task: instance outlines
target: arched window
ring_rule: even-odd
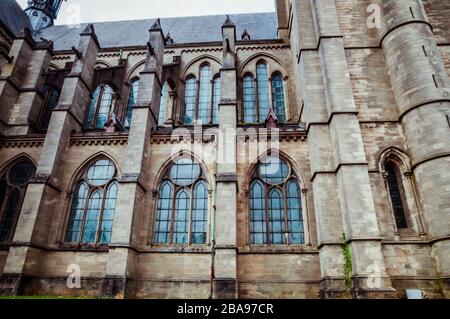
[[[48,128],[53,110],[55,109],[59,101],[60,91],[53,87],[45,86],[43,88],[44,101],[42,106],[41,113],[38,126],[40,130],[44,130],[48,129]]]
[[[140,79],[136,79],[131,82],[131,84],[129,94],[128,103],[125,121],[125,126],[126,128],[130,128],[131,124],[133,108],[137,105],[137,96],[140,83]]]
[[[246,75],[243,81],[244,115],[244,123],[253,123],[257,122],[256,102],[255,89],[255,83],[254,79],[252,75]]]
[[[28,183],[34,175],[36,168],[29,160],[24,159],[16,162],[8,167],[4,173],[0,177],[0,243],[4,244],[11,241],[21,208],[23,200]]]
[[[250,187],[250,198],[249,202],[250,214],[250,244],[304,244],[304,232],[303,217],[300,186],[297,177],[288,163],[279,157],[269,156],[259,162],[253,174],[253,178]]]
[[[191,75],[186,79],[185,98],[185,111],[184,124],[190,125],[194,123],[194,120],[201,121],[202,124],[218,124],[218,105],[220,101],[220,80],[218,76],[212,77],[212,71],[210,63],[205,63],[201,65],[199,73],[200,77],[199,81],[197,82],[195,77]]]
[[[219,124],[219,105],[221,97],[221,89],[220,76],[216,76],[214,79],[213,86],[213,93],[214,91],[213,98],[213,124]]]
[[[118,185],[116,179],[116,169],[113,163],[106,159],[101,159],[93,163],[83,174],[76,186],[74,191],[71,209],[65,238],[65,242],[70,243],[93,244],[108,244],[110,243],[118,189]]]
[[[390,197],[396,225],[398,229],[404,229],[408,228],[408,224],[405,211],[406,205],[403,204],[405,203],[403,186],[401,182],[401,176],[400,171],[396,163],[392,161],[388,161],[385,165],[386,179],[388,188],[388,192]]]
[[[154,243],[161,244],[207,244],[207,231],[209,207],[208,200],[208,190],[206,180],[203,172],[198,162],[190,158],[182,158],[173,162],[166,172],[159,189],[155,222],[154,239]]]
[[[195,118],[197,94],[197,82],[195,76],[191,76],[186,79],[185,98],[185,112],[184,123],[187,124],[193,124],[193,122]]]
[[[87,122],[86,124],[87,128],[98,129],[103,128],[111,112],[113,97],[113,89],[109,85],[105,84],[101,84],[95,89],[93,96],[90,106],[88,114]]]
[[[286,122],[286,104],[284,88],[284,82],[282,74],[278,72],[275,72],[269,82],[267,63],[263,61],[257,62],[256,71],[256,82],[252,74],[243,75],[243,121],[250,124],[255,123],[264,123],[271,107],[272,107],[280,124]],[[272,100],[269,98],[272,94]]]
[[[160,104],[158,120],[158,126],[163,126],[165,121],[165,114],[167,106],[169,99],[169,86],[167,82],[165,82],[162,88]]]
[[[281,74],[279,73],[275,73],[272,78],[272,91],[273,105],[274,111],[277,117],[278,121],[282,123],[285,122],[285,104],[284,89],[283,78]]]
[[[267,116],[270,108],[269,87],[268,75],[267,66],[263,61],[257,64],[257,78],[258,100],[259,122],[264,123]]]

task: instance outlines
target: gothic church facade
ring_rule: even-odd
[[[108,22],[73,26],[53,25],[63,1],[31,1],[24,12],[14,0],[0,1],[0,295],[55,295],[131,298],[348,298],[405,298],[408,289],[420,290],[426,298],[448,298],[450,294],[450,2],[438,0],[276,0],[276,13],[266,13]],[[344,259],[344,242],[352,258]]]

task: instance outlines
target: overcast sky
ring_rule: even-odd
[[[274,6],[274,0],[69,0],[63,4],[58,18],[55,24],[68,24],[88,22],[115,21],[120,20],[143,19],[161,17],[192,16],[205,15],[243,13],[270,12],[275,11]],[[27,4],[27,0],[17,0],[21,6],[25,8]],[[75,20],[79,16],[79,21]],[[80,14],[76,13],[80,10]]]

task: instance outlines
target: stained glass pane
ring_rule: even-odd
[[[188,244],[188,235],[189,215],[190,197],[187,191],[183,189],[178,192],[176,196],[175,203],[174,220],[173,239],[173,243],[178,244]]]
[[[243,85],[244,111],[244,122],[247,123],[253,123],[257,122],[257,115],[255,105],[256,98],[255,95],[255,84],[254,80],[252,76],[247,76],[244,78]]]
[[[98,102],[99,95],[100,95],[101,88],[99,85],[94,92],[93,95],[89,109],[86,126],[90,128],[94,127],[94,123],[93,123],[96,110]]]
[[[16,186],[20,186],[26,184],[33,176],[35,172],[35,168],[33,164],[28,161],[24,161],[15,165],[10,169],[9,176],[9,180],[12,185]]]
[[[269,156],[263,159],[259,165],[258,170],[259,168],[259,174],[262,179],[266,182],[272,184],[279,184],[284,182],[287,178],[289,174],[289,167],[287,163],[283,160],[278,157]]]
[[[115,183],[110,184],[107,190],[104,205],[102,216],[102,222],[100,230],[99,242],[102,244],[106,244],[110,243],[113,223],[116,204],[118,188],[117,183],[113,182]]]
[[[208,191],[206,185],[201,181],[196,184],[194,188],[194,193],[192,213],[192,217],[191,240],[192,244],[206,244],[207,240],[207,231],[208,209]]]
[[[267,242],[266,211],[264,186],[260,181],[256,181],[251,185],[250,194],[250,239],[252,244],[266,244]]]
[[[47,129],[49,125],[51,117],[53,111],[56,107],[59,101],[60,93],[59,91],[53,88],[47,87],[46,92],[46,98],[44,107],[44,111],[41,123],[40,129]]]
[[[84,225],[82,243],[96,243],[97,238],[97,234],[100,216],[101,208],[101,201],[102,197],[99,191],[95,191],[91,196],[88,203],[88,207],[86,213],[85,223]]]
[[[169,86],[167,82],[165,82],[162,89],[162,94],[160,102],[160,106],[158,120],[158,126],[163,126],[165,121],[165,114],[169,96]]]
[[[89,183],[94,186],[98,186],[106,184],[115,174],[116,170],[114,165],[111,161],[107,160],[99,160],[92,165],[89,169],[87,175]]]
[[[132,115],[133,109],[136,106],[137,102],[137,96],[140,83],[139,79],[132,82],[129,95],[127,111],[125,122],[125,127],[128,128],[131,126]]]
[[[391,162],[386,165],[387,179],[392,206],[394,211],[395,221],[398,229],[408,228],[405,212],[403,204],[403,200],[401,196],[400,185],[397,176],[397,167]]]
[[[269,111],[270,107],[269,83],[268,78],[267,65],[264,63],[259,63],[257,66],[257,72],[258,92],[259,122],[264,123]]]
[[[154,243],[161,243],[166,244],[170,243],[170,233],[171,217],[173,198],[173,190],[172,186],[170,182],[166,181],[161,186],[159,192],[158,206],[157,210]]]
[[[286,232],[285,226],[283,196],[279,190],[275,189],[269,192],[269,218],[270,236],[270,240],[272,244],[282,244],[286,243],[285,234]]]
[[[214,102],[213,109],[213,124],[218,124],[219,122],[219,105],[221,97],[221,92],[220,94],[221,88],[221,84],[220,79],[218,76],[214,81],[214,91],[213,104]]]
[[[290,180],[286,185],[286,197],[287,213],[289,232],[289,242],[293,244],[304,244],[304,236],[303,219],[302,212],[301,199],[300,188],[296,180]]]
[[[198,119],[201,123],[206,124],[210,123],[211,109],[211,69],[210,65],[205,65],[201,67],[200,74],[199,102]]]
[[[74,195],[72,202],[71,212],[69,218],[65,241],[68,242],[78,242],[79,240],[80,228],[82,224],[84,216],[84,210],[85,210],[88,191],[88,186],[84,183],[80,183],[75,190]]]
[[[200,176],[201,170],[200,165],[192,159],[179,159],[172,167],[170,173],[172,180],[177,184],[182,186],[186,186],[194,183],[196,179]]]
[[[284,90],[283,79],[281,74],[278,74],[273,76],[272,83],[272,95],[273,99],[274,111],[277,117],[279,123],[281,123],[285,122],[285,105]]]
[[[113,91],[111,87],[107,85],[105,85],[101,97],[97,118],[96,128],[103,128],[109,116],[111,109],[112,103],[112,99]]]
[[[197,82],[195,77],[191,77],[186,80],[185,97],[185,114],[184,123],[187,124],[193,124],[193,121],[195,117],[195,109],[197,94]]]
[[[1,217],[0,224],[0,242],[7,242],[10,238],[12,234],[13,230],[14,223],[19,209],[18,205],[19,205],[21,195],[19,190],[15,189],[12,193],[10,193],[6,201],[3,213]]]

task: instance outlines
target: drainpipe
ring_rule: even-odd
[[[215,278],[215,243],[216,245],[215,238],[215,215],[216,211],[217,193],[216,189],[217,189],[216,181],[217,175],[217,161],[214,161],[214,172],[212,181],[213,191],[212,199],[213,203],[212,202],[211,224],[211,241],[212,245],[211,266],[211,282],[210,299],[214,298],[213,297],[213,282]]]

